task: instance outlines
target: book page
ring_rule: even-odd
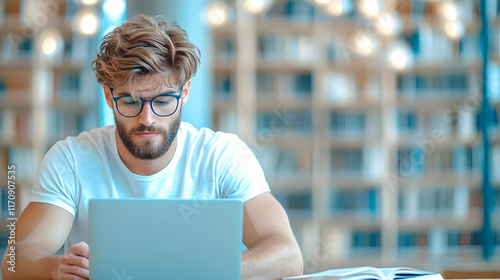
[[[366,266],[364,267],[344,268],[338,269],[334,269],[312,274],[304,275],[300,276],[290,277],[283,278],[283,280],[300,279],[330,279],[324,277],[334,277],[338,279],[360,280],[363,279],[383,280],[384,278],[383,274],[377,269],[373,267]]]
[[[442,276],[439,274],[406,267],[380,268],[366,266],[364,267],[345,268],[328,270],[322,272],[299,276],[282,278],[283,280],[300,279],[306,279],[323,280],[330,279],[353,280],[398,280],[412,278],[418,278],[418,280],[443,280]]]

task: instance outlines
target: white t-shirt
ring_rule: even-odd
[[[198,130],[189,124],[182,122],[177,137],[177,147],[173,157],[168,165],[155,174],[148,176],[134,174],[125,166],[118,154],[115,136],[115,125],[94,129],[90,132],[81,133],[78,137],[70,137],[56,143],[45,156],[37,173],[30,201],[53,204],[64,209],[73,215],[75,219],[73,227],[65,244],[66,251],[72,245],[82,241],[88,242],[88,203],[91,198],[198,198],[204,199],[219,198],[233,198],[245,201],[270,190],[261,167],[250,149],[236,135],[221,132],[217,132],[204,128]]]

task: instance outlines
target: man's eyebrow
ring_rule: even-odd
[[[163,92],[159,93],[159,94],[152,97],[151,98],[162,95],[168,94],[177,95],[178,91],[178,90],[173,89]],[[130,93],[126,92],[116,92],[113,88],[113,93],[114,93],[116,97],[121,96],[133,96]]]
[[[132,96],[130,93],[126,92],[121,92],[117,93],[119,92],[114,92],[114,94],[116,97],[127,96]]]

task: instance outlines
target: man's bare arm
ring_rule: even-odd
[[[269,193],[264,193],[244,203],[244,212],[243,241],[248,249],[242,255],[242,279],[281,279],[286,276],[290,276],[301,275],[303,271],[303,262],[300,250],[290,227],[287,215],[282,207],[276,199]]]
[[[9,258],[6,254],[10,251],[7,250],[3,260],[1,269],[3,279],[57,279],[60,273],[61,263],[61,256],[54,255],[64,243],[71,229],[74,220],[72,215],[68,212],[59,207],[43,203],[30,203],[23,212],[17,221],[15,230],[16,236],[15,243],[7,247],[14,246],[15,254],[15,272],[9,269],[12,263],[8,263]],[[76,251],[85,251],[81,249]]]

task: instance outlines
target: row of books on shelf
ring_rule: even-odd
[[[311,111],[286,110],[286,113],[283,113],[278,110],[275,111],[267,112],[262,112],[258,113],[257,118],[257,128],[260,130],[266,130],[278,135],[281,133],[285,134],[289,133],[306,134],[311,134],[313,130],[312,113]]]
[[[440,149],[412,148],[399,148],[397,151],[397,174],[405,178],[415,178],[422,177],[426,175],[439,175],[452,174],[459,175],[474,174],[480,172],[482,164],[481,150],[479,146],[471,147],[457,145]],[[360,148],[332,148],[330,152],[330,170],[332,175],[354,176],[379,177],[381,170],[379,166],[381,150],[377,146],[367,146]]]
[[[277,88],[283,88],[285,91],[284,95],[290,98],[290,100],[299,101],[305,99],[311,99],[313,91],[312,80],[313,78],[311,73],[307,73],[294,75],[292,74],[288,75],[282,74],[281,75],[264,73],[258,72],[256,76],[256,97],[259,99],[267,99],[271,98],[276,94]],[[216,77],[214,87],[215,97],[220,100],[227,100],[231,99],[235,91],[234,77],[227,75],[229,76]],[[282,86],[277,84],[283,82]],[[282,80],[281,77],[285,77]]]
[[[342,136],[354,137],[355,136],[362,136],[366,134],[372,135],[376,135],[378,124],[379,123],[374,121],[370,126],[366,124],[371,120],[377,120],[375,114],[369,114],[361,112],[330,112],[329,124],[330,130],[333,135]]]
[[[428,176],[464,175],[480,173],[482,166],[482,159],[481,146],[450,145],[439,149],[433,148],[424,142],[421,146],[416,145],[409,148],[403,147],[396,149],[396,173],[403,178],[418,178]],[[381,147],[371,143],[367,143],[359,148],[341,148],[335,147],[327,148],[328,167],[332,176],[376,178],[380,178],[383,171],[380,166]],[[266,148],[261,148],[256,151],[256,155],[264,169],[269,176],[278,176],[296,174],[300,172],[312,172],[312,145],[298,149],[293,145],[288,148],[282,147],[275,147],[267,145]],[[500,146],[493,146],[492,161],[493,166],[497,166],[500,161]],[[500,177],[493,171],[493,182],[500,182]],[[264,140],[269,141],[273,140],[271,135]]]
[[[264,147],[255,150],[255,154],[267,176],[274,177],[293,176],[301,173],[303,174],[312,172],[312,156],[311,149],[304,149],[300,150],[291,148],[279,147]]]
[[[312,2],[304,0],[287,0],[275,3],[271,9],[263,16],[271,18],[279,17],[294,21],[305,21],[307,22],[315,20],[336,20],[339,16],[330,16],[322,6],[313,4]],[[437,10],[431,6],[436,3],[423,0],[417,0],[415,1],[404,1],[396,4],[384,3],[389,12],[397,12],[405,17],[409,17],[414,24],[421,22],[427,17],[437,16],[431,12]],[[465,23],[470,23],[477,15],[478,1],[463,1],[456,4],[462,12],[461,16]],[[349,1],[344,1],[344,8],[350,7],[347,13],[342,14],[340,17],[346,17],[354,19],[360,19],[364,17],[359,13],[358,8],[355,2],[350,5]]]
[[[475,231],[462,231],[454,229],[430,229],[432,230],[421,232],[413,232],[409,231],[399,232],[397,238],[398,249],[407,253],[408,249],[427,248],[427,253],[431,255],[447,254],[452,252],[455,247],[460,246],[481,246],[481,233],[479,230]],[[352,234],[352,247],[355,248],[366,247],[377,248],[381,247],[381,231],[354,231]],[[500,232],[496,232],[496,236],[499,236]]]
[[[29,37],[11,32],[6,34],[1,34],[0,41],[0,58],[3,63],[16,62],[22,61],[31,62],[34,58],[35,53],[42,53],[42,51],[36,49],[35,39],[33,37]],[[69,38],[63,38],[63,40],[57,43],[60,44],[51,55],[51,60],[55,65],[64,61],[68,61],[78,63],[84,63],[88,52],[88,43],[83,37],[75,35]]]
[[[5,0],[0,2],[0,24],[9,23],[13,25],[14,21],[20,24],[32,26],[37,24],[41,20],[48,20],[59,19],[70,25],[80,5],[77,1],[65,1],[45,2],[21,0]]]
[[[460,146],[449,147],[437,150],[429,150],[417,148],[409,149],[403,148],[398,150],[397,159],[397,167],[398,175],[405,178],[410,177],[421,177],[427,175],[439,175],[450,174],[463,175],[480,173],[482,166],[481,146],[472,147]]]
[[[428,75],[407,74],[397,75],[397,91],[401,97],[411,98],[464,98],[476,94],[479,99],[480,93],[479,80],[469,73],[451,73],[453,74]],[[324,77],[327,101],[333,104],[349,104],[358,101],[362,95],[365,99],[375,101],[379,99],[381,90],[380,79],[375,75],[371,75],[368,80],[361,82],[355,73],[332,71],[328,71]],[[312,72],[307,72],[299,74],[271,74],[258,72],[256,76],[256,97],[262,99],[271,98],[277,94],[282,94],[292,101],[311,100],[316,90],[313,85],[314,78]],[[214,87],[215,97],[222,100],[227,100],[232,98],[235,92],[235,84],[231,75],[216,78]],[[455,99],[450,99],[450,106],[454,105]],[[279,89],[284,90],[284,94],[279,92]],[[359,86],[364,82],[365,86]],[[470,103],[475,102],[471,99]]]
[[[458,136],[462,139],[470,139],[477,135],[475,113],[471,110],[464,110],[459,112],[455,112],[423,113],[401,109],[396,111],[396,133],[400,136],[408,136],[432,137],[439,136],[436,142],[441,142]],[[380,115],[374,112],[358,112],[354,111],[348,112],[341,112],[336,111],[330,112],[329,125],[330,132],[334,135],[339,136],[357,136],[370,135],[374,136],[379,135],[380,119]],[[426,140],[417,138],[412,138],[415,145]]]
[[[89,98],[83,93],[80,72],[54,71],[54,90],[50,93],[48,97],[53,99],[54,103],[72,101],[76,101],[76,102]],[[0,100],[5,100],[10,104],[19,105],[23,104],[27,106],[31,105],[31,82],[27,81],[26,77],[27,73],[19,72],[18,76],[0,77]]]
[[[33,138],[33,113],[28,110],[21,110],[17,111],[7,110],[0,110],[0,139],[12,143],[26,144],[31,142]],[[86,129],[85,118],[85,113],[74,113],[66,111],[52,110],[47,113],[48,124],[47,133],[49,138],[59,139],[68,136],[75,136]]]
[[[433,65],[437,66],[436,62],[452,64],[457,63],[476,63],[480,58],[479,40],[477,35],[469,35],[462,37],[458,43],[448,38],[443,34],[424,24],[421,24],[422,27],[418,27],[416,33],[403,37],[408,43],[412,49],[416,64]],[[317,42],[312,35],[290,35],[279,33],[274,34],[266,34],[258,37],[257,56],[263,61],[285,61],[295,63],[303,62],[313,64],[320,59]],[[341,64],[351,62],[357,50],[356,46],[350,42],[351,38],[339,37],[331,33],[328,37],[325,56],[328,62]],[[218,57],[225,57],[229,56],[223,53],[227,51],[231,56],[235,50],[220,46]],[[440,50],[438,53],[434,50]]]
[[[8,110],[0,110],[0,139],[7,141],[15,141],[19,143],[26,143],[30,141],[32,134],[32,124],[31,115],[30,111],[26,110],[21,110],[16,112]]]
[[[316,61],[318,53],[316,51],[318,48],[311,36],[305,35],[295,35],[273,34],[271,35],[262,35],[258,37],[258,45],[257,52],[258,58],[267,61],[287,61],[301,63],[310,63]]]
[[[454,111],[450,109],[436,112],[422,112],[414,111],[419,108],[415,108],[414,110],[406,109],[398,109],[396,115],[397,133],[402,136],[405,135],[414,135],[418,134],[426,136],[432,136],[433,134],[440,135],[438,141],[456,136],[459,136],[463,138],[471,138],[477,135],[476,120],[476,114],[475,110],[469,109]]]
[[[400,189],[397,194],[398,216],[402,219],[409,221],[421,219],[443,217],[451,217],[459,219],[466,219],[470,213],[470,211],[481,207],[478,193],[470,189],[466,186],[459,186],[437,187],[427,186],[424,188],[404,189]],[[387,202],[382,201],[382,188],[376,188],[359,189],[343,188],[331,188],[328,195],[329,215],[332,217],[369,217],[373,218],[380,217],[383,204]],[[314,204],[311,189],[293,190],[277,189],[272,193],[282,205],[292,215],[311,215],[312,213]]]
[[[404,35],[403,39],[407,41],[413,51],[416,63],[437,65],[436,62],[452,64],[459,63],[476,63],[480,58],[479,34],[467,34],[461,38],[458,42],[448,38],[441,32],[422,22],[415,29],[415,33]],[[263,34],[258,37],[257,44],[257,56],[264,61],[280,61],[313,63],[319,60],[318,46],[313,34],[298,34],[277,32],[274,34]],[[343,63],[350,62],[353,56],[356,52],[356,48],[349,38],[338,36],[333,33],[327,35],[326,55],[327,61],[335,63]],[[235,51],[235,46],[234,39],[227,37],[223,37],[220,42],[216,44],[216,56],[225,59],[230,59],[234,57]],[[434,50],[440,50],[438,53]]]
[[[472,73],[464,72],[460,72],[456,71],[452,73],[436,74],[437,75],[416,74],[400,74],[397,78],[397,89],[398,93],[404,96],[423,96],[430,95],[433,97],[439,97],[467,95],[480,90],[477,86],[479,81],[477,76]]]
[[[7,166],[12,165],[16,165],[16,181],[27,180],[32,180],[35,174],[35,165],[33,155],[33,151],[28,148],[15,147],[9,148],[5,148],[1,147],[0,150],[0,167],[5,167],[4,172],[8,171],[7,170]]]
[[[354,72],[350,72],[330,71],[325,75],[326,91],[326,99],[333,104],[346,104],[359,103],[359,99],[365,99],[365,101],[377,101],[380,99],[381,87],[381,79],[375,73],[368,76],[367,81],[360,81],[357,74]]]
[[[431,141],[437,144],[453,141],[453,139],[461,140],[469,140],[474,139],[477,135],[476,121],[475,112],[471,110],[462,110],[458,112],[451,111],[447,111],[435,113],[422,113],[411,110],[407,110],[401,109],[396,112],[395,128],[391,128],[403,139],[408,136],[412,137],[412,143],[403,143],[418,146],[426,146],[426,142]],[[327,135],[349,139],[351,137],[375,137],[380,135],[380,114],[373,111],[349,111],[349,112],[330,110],[326,129]],[[257,130],[271,130],[276,135],[291,133],[301,133],[310,134],[313,132],[312,113],[309,111],[295,111],[284,109],[286,113],[279,113],[280,110],[268,111],[262,111],[257,114]]]
[[[411,231],[405,230],[398,230],[396,242],[399,254],[405,255],[409,253],[424,253],[432,256],[453,255],[461,252],[454,250],[460,246],[464,249],[467,247],[478,247],[482,245],[482,241],[480,229],[474,230],[463,230],[455,228],[433,227],[434,228]],[[348,254],[366,253],[368,251],[357,251],[365,249],[372,249],[371,253],[379,253],[382,248],[382,231],[377,229],[371,230],[349,229],[334,229],[325,233],[331,235],[328,239],[332,244],[337,244],[336,249],[344,251]],[[500,245],[500,230],[494,230],[494,245]]]

